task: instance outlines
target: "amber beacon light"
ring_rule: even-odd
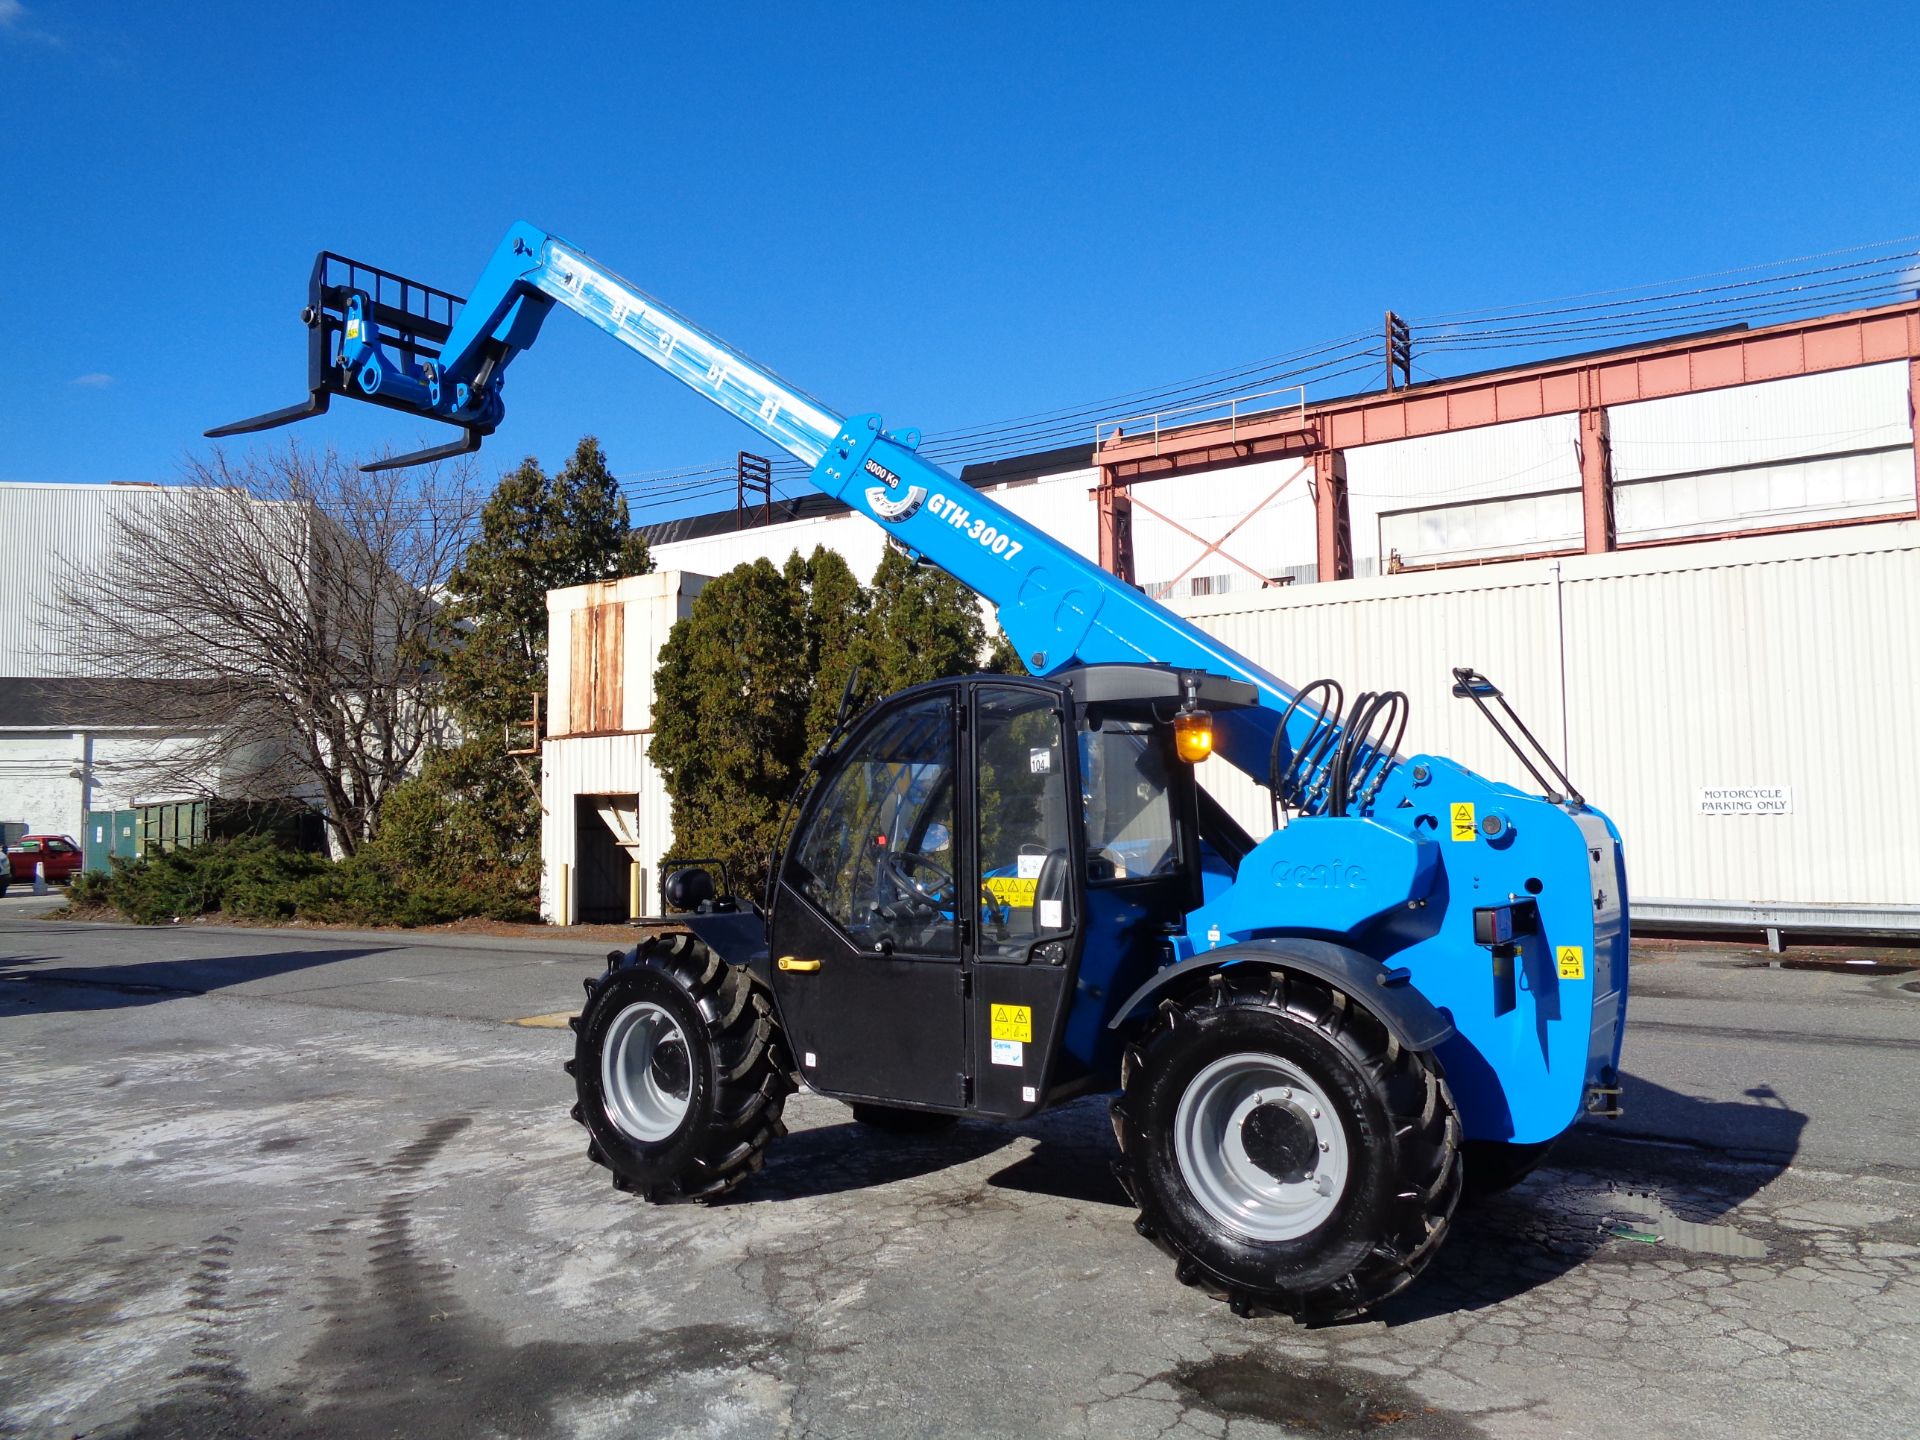
[[[1206,760],[1213,751],[1213,726],[1210,712],[1199,709],[1185,710],[1175,716],[1173,724],[1177,752],[1182,760],[1191,764]]]

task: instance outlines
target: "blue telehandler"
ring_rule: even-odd
[[[463,433],[451,443],[379,463],[395,467],[471,451],[503,421],[503,374],[556,304],[581,315],[810,466],[813,483],[988,600],[1031,676],[969,675],[904,690],[843,719],[807,777],[761,904],[734,898],[700,865],[677,869],[662,886],[677,923],[608,962],[575,1021],[575,1116],[616,1186],[657,1202],[718,1197],[759,1168],[797,1085],[849,1102],[859,1119],[896,1129],[973,1116],[1016,1121],[1087,1094],[1110,1094],[1119,1177],[1138,1208],[1137,1229],[1174,1257],[1177,1277],[1232,1304],[1320,1321],[1359,1313],[1407,1285],[1436,1254],[1463,1190],[1512,1184],[1582,1115],[1615,1113],[1627,991],[1627,886],[1617,829],[1584,801],[1486,677],[1462,667],[1453,688],[1509,742],[1537,788],[1500,784],[1441,756],[1398,753],[1409,710],[1404,693],[1346,695],[1333,679],[1292,687],[920,456],[918,432],[835,412],[551,234],[521,223],[507,232],[468,299],[323,251],[309,277],[307,400],[208,434],[242,434],[322,413],[336,394],[447,422]],[[1250,836],[1201,783],[1210,759],[1250,775],[1269,794],[1270,833]]]

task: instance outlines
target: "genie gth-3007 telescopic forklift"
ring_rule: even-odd
[[[853,1104],[857,1118],[898,1128],[967,1115],[1015,1121],[1088,1093],[1111,1092],[1118,1174],[1139,1209],[1137,1228],[1175,1258],[1177,1276],[1232,1303],[1317,1321],[1355,1314],[1405,1286],[1434,1256],[1464,1187],[1512,1184],[1583,1114],[1615,1114],[1627,990],[1626,881],[1617,829],[1584,801],[1483,675],[1456,669],[1455,694],[1478,706],[1513,747],[1541,793],[1494,782],[1440,756],[1398,754],[1409,707],[1402,692],[1346,696],[1333,679],[1295,689],[918,455],[919,433],[836,413],[554,236],[521,223],[507,232],[468,300],[323,251],[309,280],[307,401],[208,434],[255,431],[321,413],[338,394],[459,426],[459,441],[379,463],[384,469],[470,452],[501,423],[503,372],[556,304],[581,315],[810,466],[812,483],[987,599],[1032,677],[962,676],[913,687],[848,716],[810,770],[762,905],[736,900],[700,865],[675,871],[662,887],[677,924],[620,955],[589,981],[570,1070],[592,1159],[649,1201],[715,1198],[759,1168],[797,1084]],[[1198,780],[1213,754],[1269,791],[1272,833],[1250,837]]]

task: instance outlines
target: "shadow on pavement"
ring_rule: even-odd
[[[996,1187],[1090,1203],[1132,1209],[1132,1203],[1114,1174],[1113,1162],[1117,1154],[1112,1148],[1111,1135],[1101,1116],[1099,1124],[1107,1139],[1106,1154],[1094,1154],[1094,1147],[1042,1141],[1029,1154],[988,1178],[988,1183]]]
[[[1607,1250],[1639,1243],[1617,1237],[1608,1223],[1656,1208],[1700,1227],[1728,1219],[1772,1181],[1790,1166],[1808,1119],[1765,1084],[1747,1090],[1748,1102],[1705,1101],[1629,1075],[1626,1090],[1629,1118],[1639,1109],[1658,1128],[1616,1129],[1608,1122],[1589,1122],[1567,1132],[1534,1175],[1504,1194],[1461,1204],[1445,1247],[1418,1284],[1374,1310],[1372,1318],[1393,1325],[1496,1305],[1556,1278]]]
[[[837,1194],[915,1179],[965,1164],[1017,1144],[1024,1135],[1038,1141],[1031,1150],[987,1178],[988,1185],[1098,1204],[1131,1205],[1112,1173],[1113,1148],[1104,1097],[1088,1097],[1019,1125],[965,1120],[944,1131],[924,1134],[893,1133],[850,1121],[791,1133],[770,1148],[764,1170],[732,1198],[742,1202],[779,1201]]]
[[[1761,1082],[1743,1091],[1747,1102],[1705,1101],[1658,1085],[1628,1072],[1624,1077],[1621,1122],[1591,1126],[1594,1131],[1638,1138],[1679,1139],[1747,1157],[1793,1159],[1809,1117],[1791,1107],[1772,1086]]]
[[[1010,1144],[1015,1137],[1013,1130],[977,1122],[963,1122],[940,1134],[899,1136],[850,1121],[791,1133],[770,1149],[763,1172],[736,1194],[741,1202],[778,1201],[838,1194],[913,1179],[963,1164]]]
[[[44,956],[0,957],[0,982],[17,1002],[37,1013],[80,1012],[153,1004],[369,955],[387,953],[393,946],[365,946],[307,950],[269,951],[252,954],[108,964],[47,966]]]
[[[1652,1208],[1696,1227],[1758,1228],[1777,1247],[1770,1225],[1740,1218],[1738,1209],[1787,1169],[1808,1119],[1769,1086],[1755,1085],[1744,1102],[1705,1101],[1635,1077],[1629,1087],[1658,1131],[1622,1132],[1604,1124],[1585,1124],[1566,1134],[1534,1174],[1506,1193],[1460,1205],[1444,1248],[1416,1285],[1372,1311],[1371,1319],[1394,1325],[1501,1304],[1557,1278],[1608,1251],[1636,1257],[1642,1244],[1615,1234],[1615,1224]],[[889,1135],[849,1122],[796,1133],[772,1149],[763,1175],[739,1194],[742,1201],[773,1201],[840,1193],[928,1176],[978,1159],[1027,1137],[1036,1142],[984,1180],[988,1186],[1059,1197],[1074,1202],[1131,1209],[1110,1167],[1115,1156],[1105,1097],[1093,1095],[1014,1127],[967,1121],[931,1137]],[[1649,1249],[1647,1253],[1686,1254],[1685,1249]],[[1731,1155],[1719,1137],[1734,1137]]]

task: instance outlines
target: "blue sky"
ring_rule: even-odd
[[[305,376],[299,310],[312,253],[328,247],[463,293],[508,223],[522,217],[559,233],[836,406],[940,431],[1168,383],[1376,325],[1386,306],[1419,316],[1692,275],[1920,232],[1912,6],[1343,6],[490,4],[185,5],[0,0],[0,199],[10,258],[0,290],[0,480],[171,479],[207,426],[298,400]],[[597,433],[624,476],[725,459],[755,438],[572,317],[559,313],[510,375],[507,422],[480,457],[496,470],[529,453],[558,464],[581,433]],[[300,434],[349,449],[438,441],[444,433],[372,407],[338,407]]]

